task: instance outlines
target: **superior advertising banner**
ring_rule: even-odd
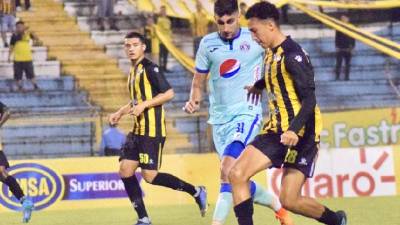
[[[43,160],[17,160],[9,162],[12,166],[8,172],[17,178],[25,194],[32,198],[35,203],[36,210],[45,210],[96,208],[120,206],[132,207],[125,193],[124,186],[118,175],[119,164],[117,157],[90,157],[86,158],[74,158]],[[195,185],[206,185],[210,203],[215,203],[219,190],[219,161],[216,154],[187,154],[183,155],[164,155],[161,171],[171,173]],[[195,204],[192,197],[183,192],[174,191],[164,187],[149,185],[142,179],[141,174],[136,173],[144,193],[144,199],[147,205]],[[18,210],[20,206],[19,202],[11,194],[7,186],[0,183],[0,206],[0,212],[6,210]],[[255,179],[266,186],[266,173],[262,173]]]

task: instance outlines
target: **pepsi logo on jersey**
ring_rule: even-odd
[[[220,71],[220,76],[224,78],[228,78],[232,77],[238,73],[241,67],[241,65],[239,61],[235,59],[228,59],[224,61],[220,66],[219,73]]]

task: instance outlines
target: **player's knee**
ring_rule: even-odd
[[[158,172],[155,170],[142,170],[142,176],[143,178],[146,182],[151,184],[156,176],[157,176]]]
[[[229,182],[229,173],[232,168],[232,166],[230,165],[226,165],[222,164],[221,167],[221,180],[224,182]]]
[[[229,171],[226,170],[222,168],[221,171],[221,181],[226,183],[229,182]]]
[[[119,173],[120,177],[123,178],[127,178],[133,176],[135,171],[132,170],[125,166],[120,166]]]
[[[247,181],[247,179],[244,175],[244,171],[242,169],[235,167],[233,167],[229,172],[229,180],[231,184],[245,182]]]
[[[297,202],[296,199],[283,195],[281,195],[279,196],[279,200],[281,203],[283,208],[284,208],[290,211],[295,211],[295,207],[297,206]]]
[[[230,171],[234,165],[235,160],[237,159],[245,147],[243,143],[239,141],[234,141],[226,147],[224,151],[223,158],[221,166],[221,180],[224,182],[229,182],[229,175]]]

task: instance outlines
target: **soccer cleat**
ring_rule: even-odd
[[[282,208],[278,210],[275,214],[276,218],[279,220],[281,225],[294,225],[294,223],[289,214],[284,208]]]
[[[196,197],[195,198],[197,204],[198,204],[200,211],[202,217],[204,217],[208,208],[207,197],[207,192],[205,187],[203,186],[199,186],[199,191]]]
[[[336,213],[339,218],[339,224],[337,225],[347,225],[347,217],[345,212],[343,211],[337,211]]]
[[[33,202],[25,197],[24,198],[22,201],[23,218],[23,223],[28,223],[31,218],[31,214],[34,208],[34,206]]]
[[[152,225],[150,219],[147,217],[143,217],[145,218],[138,219],[137,223],[134,225]]]

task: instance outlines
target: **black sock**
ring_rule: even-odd
[[[164,173],[158,173],[154,179],[152,183],[154,185],[158,185],[170,188],[176,190],[187,192],[189,194],[193,196],[197,193],[196,188],[192,185],[170,174]]]
[[[325,210],[320,218],[316,220],[318,221],[325,224],[330,225],[336,225],[340,222],[338,217],[336,213],[330,210],[329,208],[325,207]]]
[[[9,189],[18,200],[21,200],[24,195],[24,194],[20,186],[17,182],[15,178],[11,176],[8,176],[8,177],[4,179],[4,183],[9,187]]]
[[[144,217],[148,217],[148,216],[144,203],[142,196],[142,191],[140,187],[139,183],[135,175],[132,176],[127,178],[121,178],[124,184],[126,192],[128,195],[131,202],[134,207],[134,208],[137,213],[139,219],[143,218]]]
[[[234,207],[235,214],[239,225],[253,225],[253,222],[252,217],[254,209],[253,208],[253,200],[250,198],[242,202]]]

